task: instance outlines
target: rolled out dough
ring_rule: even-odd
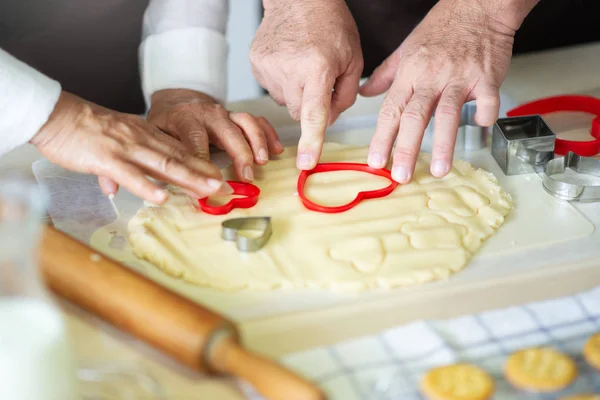
[[[418,161],[414,179],[410,184],[398,186],[392,194],[384,198],[365,201],[349,211],[339,214],[316,213],[305,209],[297,196],[296,187],[298,172],[295,166],[295,149],[288,149],[284,155],[262,167],[257,167],[255,184],[262,190],[257,206],[246,210],[234,210],[225,216],[212,216],[198,210],[196,202],[174,187],[167,203],[162,206],[147,206],[139,210],[129,224],[129,239],[136,256],[149,261],[170,274],[195,284],[226,290],[268,290],[305,287],[347,291],[414,285],[445,278],[464,268],[470,258],[504,221],[512,206],[511,197],[500,188],[494,176],[482,170],[476,170],[467,162],[456,160],[451,171],[444,179],[434,178],[429,172],[429,156],[421,155]],[[311,175],[306,186],[307,195],[313,200],[326,205],[340,205],[352,200],[359,191],[371,190],[387,186],[387,179],[360,172],[341,171]],[[272,216],[273,235],[263,249],[255,253],[239,253],[234,243],[221,240],[220,232],[222,220],[245,216]],[[324,148],[322,162],[348,161],[361,162],[366,159],[367,149],[328,143]],[[225,177],[232,178],[232,170],[225,169]]]

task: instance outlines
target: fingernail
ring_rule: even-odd
[[[234,189],[226,182],[223,182],[219,190],[219,193],[226,195],[229,195],[234,193]]]
[[[268,153],[266,149],[264,148],[260,148],[258,152],[258,159],[262,161],[268,161],[269,159]]]
[[[439,160],[432,162],[431,168],[431,172],[434,176],[439,177],[440,177],[444,176],[447,172],[448,168],[447,164],[443,161]]]
[[[402,183],[407,181],[408,179],[408,172],[406,168],[402,166],[398,165],[397,166],[393,166],[392,171],[392,178],[397,182]]]
[[[214,189],[219,189],[224,183],[223,181],[215,179],[208,179],[207,182],[208,186],[209,186]]]
[[[298,154],[297,161],[297,168],[302,169],[311,169],[313,166],[313,156],[307,153],[300,153],[302,154]]]
[[[283,146],[281,142],[279,141],[278,140],[275,144],[276,148],[279,150],[283,150],[284,147]]]
[[[154,193],[155,198],[157,203],[163,202],[167,200],[168,196],[168,194],[165,190],[161,189],[157,189]]]
[[[254,175],[253,170],[251,166],[245,166],[243,170],[243,175],[245,179],[251,181],[254,179]]]
[[[385,162],[383,158],[379,154],[375,153],[371,153],[368,157],[368,163],[372,168],[376,168],[379,169],[384,167],[385,166]]]

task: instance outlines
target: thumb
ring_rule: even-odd
[[[383,93],[389,89],[393,82],[395,77],[400,57],[399,49],[391,55],[380,65],[376,68],[367,81],[361,86],[359,91],[360,95],[367,97],[371,97],[379,95]]]

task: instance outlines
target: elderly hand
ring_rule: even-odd
[[[279,105],[287,105],[291,117],[301,121],[301,136],[298,147],[297,167],[301,169],[312,169],[320,158],[326,127],[335,121],[339,114],[352,105],[356,98],[363,65],[362,53],[357,28],[351,14],[343,0],[264,0],[265,14],[252,45],[250,55],[254,75]]]
[[[224,181],[218,168],[207,161],[193,157],[181,142],[165,134],[138,116],[115,112],[86,101],[64,91],[60,97],[50,118],[31,141],[49,160],[74,171],[98,175],[103,189],[107,194],[114,193],[110,187],[116,183],[124,186],[135,195],[153,203],[160,204],[167,200],[166,191],[152,181],[149,176],[181,187],[189,193],[198,197],[205,197],[216,193],[227,194],[232,192],[231,187]]]
[[[491,126],[499,115],[499,88],[505,77],[510,63],[514,34],[536,1],[527,10],[523,6],[524,0],[496,1],[483,2],[470,0],[440,0],[395,52],[376,69],[371,77],[360,89],[361,94],[367,96],[378,95],[389,89],[379,113],[377,128],[369,150],[369,165],[376,168],[383,168],[388,161],[394,142],[397,138],[393,159],[392,177],[398,182],[407,184],[411,179],[425,129],[435,108],[435,125],[431,172],[435,177],[443,177],[450,171],[462,105],[467,101],[476,100],[477,110],[474,121],[481,126]],[[509,3],[518,3],[518,7],[510,8]]]
[[[283,153],[283,148],[274,129],[264,117],[255,117],[247,113],[229,112],[212,98],[197,91],[182,89],[167,89],[153,93],[151,101],[151,106],[148,116],[148,121],[171,136],[179,140],[199,159],[209,160],[209,142],[227,152],[232,157],[236,174],[241,181],[252,181],[254,177],[254,163],[261,165],[267,164],[270,154],[279,154]]]

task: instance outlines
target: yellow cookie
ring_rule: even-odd
[[[600,395],[596,394],[579,394],[575,395],[572,395],[564,397],[562,397],[558,400],[600,400]]]
[[[490,375],[481,369],[473,365],[460,363],[462,364],[454,364],[436,368],[429,370],[422,379],[420,387],[423,394],[428,400],[485,400],[491,398],[494,391],[494,382]]]
[[[593,367],[600,370],[600,333],[596,334],[591,336],[584,345],[583,354],[587,362]]]
[[[563,389],[573,382],[577,376],[577,368],[575,362],[569,357],[560,352],[550,348],[532,348],[515,352],[508,359],[505,365],[504,372],[506,379],[517,388],[534,391],[549,392]]]

